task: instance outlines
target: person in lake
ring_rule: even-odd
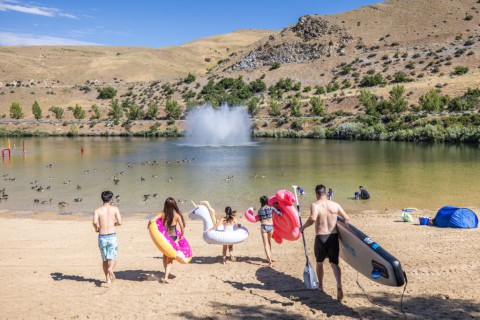
[[[341,280],[341,270],[339,266],[339,239],[337,225],[337,214],[346,221],[350,221],[349,217],[338,203],[327,199],[327,192],[324,185],[317,185],[315,189],[316,197],[316,201],[311,204],[310,211],[310,216],[304,225],[300,228],[300,232],[304,233],[304,230],[315,223],[315,230],[316,234],[314,246],[314,250],[317,264],[317,272],[319,284],[318,290],[323,292],[323,280],[324,272],[323,265],[324,259],[328,257],[331,266],[336,280],[337,288],[337,298],[340,302],[343,298],[343,292]]]
[[[150,223],[156,223],[157,220],[161,220],[170,237],[173,241],[177,241],[185,236],[185,223],[184,218],[176,202],[172,197],[168,197],[165,201],[163,211],[158,214],[148,222]],[[163,264],[165,272],[163,283],[170,283],[168,278],[172,268],[174,258],[167,257],[166,255],[163,255]],[[181,235],[177,239],[177,225],[180,229]]]
[[[283,214],[279,210],[272,206],[268,206],[268,197],[263,195],[260,199],[261,208],[258,211],[259,220],[261,224],[261,234],[265,252],[266,254],[269,265],[270,266],[272,265],[271,250],[271,240],[274,229],[273,222],[273,217],[272,212],[280,216]]]
[[[214,225],[209,231],[217,229],[222,224],[224,228],[224,232],[234,232],[234,226],[241,227],[241,224],[237,223],[235,217],[235,213],[229,205],[225,209],[225,216]],[[223,245],[222,252],[223,258],[222,263],[226,265],[226,257],[227,249],[228,247],[229,255],[232,262],[237,261],[233,253],[233,245]],[[215,211],[206,200],[199,203],[205,205],[213,216],[215,216]]]
[[[361,199],[365,200],[370,199],[370,195],[368,191],[362,186],[359,186],[360,193],[359,194],[359,199]]]

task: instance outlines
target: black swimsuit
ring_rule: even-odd
[[[178,237],[177,238],[176,231],[176,225],[174,225],[169,227],[168,226],[168,231],[170,238],[172,238],[173,241],[176,241]],[[169,234],[172,232],[170,232],[172,229],[175,234],[173,235]]]

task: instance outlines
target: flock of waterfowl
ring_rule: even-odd
[[[58,208],[61,212],[65,212],[69,206],[71,201],[78,203],[82,202],[83,198],[81,194],[83,189],[81,185],[77,183],[73,184],[75,187],[71,186],[73,181],[71,179],[61,182],[60,187],[63,189],[68,188],[75,190],[72,190],[75,197],[68,199],[59,199]],[[177,159],[173,161],[161,159],[162,160],[155,160],[143,161],[139,163],[133,163],[129,162],[125,165],[129,170],[139,166],[154,166],[162,164],[183,164],[193,162],[195,158],[190,159]],[[29,182],[30,189],[42,195],[60,186],[54,184],[55,178],[53,175],[48,175],[49,185],[42,184],[37,180]],[[126,175],[128,170],[115,172],[111,174],[108,169],[100,169],[94,168],[92,169],[83,170],[84,175],[95,173],[102,173],[106,174],[108,180],[113,181],[114,186],[119,184],[122,176]],[[33,203],[40,205],[50,205],[54,203],[54,199],[50,197],[33,197]],[[144,202],[160,197],[158,193],[147,193],[141,197]],[[5,188],[0,189],[0,202],[8,200],[8,195]],[[16,177],[11,177],[8,173],[3,175],[4,181],[13,182],[17,181]],[[234,181],[234,175],[228,175],[223,179],[227,182]],[[115,194],[114,204],[120,203],[121,198],[119,194]],[[266,178],[266,175],[259,175],[255,172],[250,178]],[[45,166],[47,170],[54,169],[55,165],[50,163]],[[141,183],[149,179],[144,173],[140,178]],[[165,182],[173,182],[174,178],[170,175]],[[177,199],[178,204],[182,204],[187,202],[187,200]],[[155,174],[151,174],[151,179],[158,179],[159,175]],[[21,196],[28,197],[26,193]],[[104,189],[109,189],[108,184]],[[89,189],[87,186],[85,190]]]

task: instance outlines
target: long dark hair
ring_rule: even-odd
[[[164,220],[164,224],[167,228],[171,226],[173,222],[174,214],[176,212],[180,215],[184,226],[186,226],[184,218],[180,211],[176,202],[172,197],[168,197],[165,201],[163,211],[165,216]]]
[[[232,208],[228,206],[225,209],[226,217],[225,215],[224,220],[227,222],[225,223],[229,223],[233,222],[234,218],[235,211],[232,211]]]
[[[266,205],[268,205],[268,197],[266,196],[261,196],[260,198],[260,202],[262,207]]]

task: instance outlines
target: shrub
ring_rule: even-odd
[[[179,119],[182,113],[182,109],[177,101],[169,99],[170,100],[167,100],[165,108],[167,115],[168,118]]]
[[[404,87],[399,85],[395,85],[390,92],[390,96],[391,110],[393,112],[400,113],[404,112],[407,108],[408,107],[408,103],[404,95],[405,91]]]
[[[247,109],[249,114],[253,117],[254,117],[258,114],[259,110],[259,106],[258,105],[260,101],[260,99],[256,97],[254,97],[248,101],[247,104]]]
[[[324,94],[326,91],[324,87],[320,85],[316,85],[315,88],[315,95],[317,95]]]
[[[326,88],[327,92],[332,92],[337,91],[340,87],[339,83],[338,83],[334,81],[334,82],[329,83]]]
[[[10,107],[10,118],[18,120],[24,118],[24,114],[22,108],[19,103],[15,102],[13,102]]]
[[[110,87],[103,87],[98,89],[99,95],[98,94],[98,99],[111,99],[115,97],[117,92],[116,91],[114,88]]]
[[[147,113],[146,113],[145,117],[148,119],[156,119],[159,109],[158,104],[154,102],[150,102],[148,105]]]
[[[385,81],[383,77],[380,73],[378,73],[372,76],[366,76],[362,79],[360,83],[360,87],[371,87],[385,84]]]
[[[419,104],[422,110],[429,112],[441,110],[444,106],[444,102],[442,98],[437,91],[438,90],[432,89],[427,93],[419,98]]]
[[[280,104],[276,101],[273,100],[269,102],[268,113],[270,116],[274,117],[278,117],[281,113]]]
[[[326,136],[325,129],[320,126],[314,126],[312,132],[312,137],[318,139],[325,139]]]
[[[48,110],[53,113],[54,113],[56,119],[59,120],[63,119],[63,117],[64,109],[60,107],[54,106],[53,106]]]
[[[278,62],[274,62],[270,65],[270,69],[268,70],[274,70],[280,68],[281,64]]]
[[[301,109],[301,104],[299,99],[295,97],[294,97],[292,98],[291,98],[288,105],[289,105],[291,111],[291,115],[294,117],[299,117],[302,115],[301,112],[300,107]]]
[[[93,120],[100,120],[101,116],[101,112],[99,108],[96,104],[93,104],[91,107],[91,108],[93,112],[93,113],[90,119]]]
[[[86,114],[85,110],[78,104],[75,104],[77,105],[73,108],[71,108],[72,111],[75,119],[80,120],[80,119],[84,119]]]
[[[267,87],[265,83],[261,79],[257,79],[249,83],[249,89],[254,93],[260,93],[266,91]]]
[[[360,98],[359,96],[360,103],[364,108],[365,106],[365,113],[368,114],[375,114],[377,109],[377,97],[369,91],[364,89],[360,90]]]
[[[469,68],[465,66],[456,66],[454,71],[450,74],[453,75],[461,75],[466,74],[469,70]]]
[[[37,101],[34,101],[33,105],[32,106],[32,112],[36,120],[38,120],[42,119],[42,110],[39,105]]]
[[[319,97],[313,97],[310,99],[311,111],[311,115],[314,116],[323,116],[325,112],[325,108],[324,101]]]
[[[473,15],[466,14],[465,18],[464,19],[464,20],[469,21],[473,20]]]
[[[195,81],[196,79],[195,75],[194,75],[190,73],[189,72],[187,76],[184,80],[185,83],[189,84]]]
[[[118,99],[112,99],[111,103],[110,104],[110,109],[108,114],[114,122],[115,125],[118,125],[120,121],[123,116],[123,110],[118,101]]]
[[[398,72],[396,72],[393,77],[394,77],[393,83],[401,83],[413,81],[408,77],[408,75],[401,71]]]
[[[138,120],[142,118],[143,117],[143,113],[139,107],[134,103],[130,103],[128,109],[126,109],[126,113],[128,121],[129,120]]]

